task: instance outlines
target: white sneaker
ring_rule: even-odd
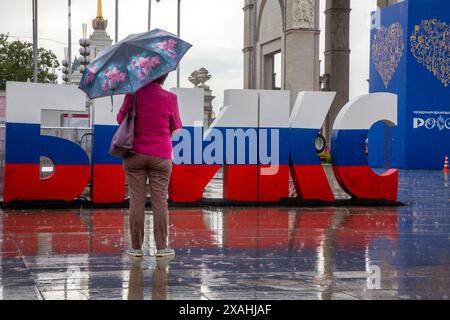
[[[158,257],[164,257],[175,256],[175,251],[173,249],[169,248],[164,248],[166,249],[157,250],[155,256]]]
[[[140,249],[129,249],[127,252],[128,255],[134,257],[143,257],[143,255],[144,255],[142,250]]]

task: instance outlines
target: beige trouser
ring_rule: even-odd
[[[168,224],[168,205],[167,201],[168,195],[168,188],[172,167],[172,160],[147,156],[139,154],[132,154],[124,159],[124,167],[129,185],[130,203],[130,226],[133,249],[141,249],[143,244],[144,234],[145,209],[146,199],[146,185],[147,177],[149,178],[150,192],[153,215],[153,221],[154,235],[157,251],[167,247]]]

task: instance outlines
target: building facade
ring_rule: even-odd
[[[300,90],[319,90],[319,76],[320,72],[319,53],[319,0],[246,0],[244,6],[245,19],[244,34],[244,89],[283,89],[291,91],[291,101],[295,98]],[[282,70],[275,73],[275,66],[277,55]],[[280,87],[275,86],[278,81]]]
[[[280,89],[291,91],[291,108],[299,91],[315,91],[320,90],[337,92],[336,98],[324,124],[323,132],[328,142],[331,134],[332,125],[337,115],[349,98],[349,85],[350,51],[349,41],[351,4],[349,0],[327,0],[325,10],[326,23],[325,36],[325,73],[320,75],[320,51],[319,47],[320,35],[319,25],[320,9],[319,0],[244,0],[244,89],[278,89],[276,85],[279,76]],[[399,2],[402,0],[378,0],[377,5],[382,8]],[[276,74],[275,69],[276,57],[280,54],[281,75]]]
[[[106,31],[108,24],[108,20],[103,18],[102,1],[98,0],[97,10],[97,14],[96,18],[92,20],[93,33],[89,36],[90,46],[90,61],[94,60],[97,55],[104,49],[112,45],[113,41],[112,39]],[[75,67],[72,75],[71,84],[75,84],[78,85],[81,79],[82,75]]]

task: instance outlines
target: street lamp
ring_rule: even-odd
[[[177,13],[177,36],[180,37],[181,31],[180,32],[181,24],[181,0],[178,0]],[[177,88],[180,88],[180,62],[177,68]]]
[[[37,56],[37,59],[35,60],[33,59],[32,65],[32,69],[36,71],[34,72],[33,73],[32,82],[36,82],[35,83],[39,82],[39,76],[43,70],[40,66],[41,62]],[[36,69],[35,67],[36,64]]]
[[[68,75],[67,73],[68,78],[68,82],[70,82],[71,78],[72,68],[72,55],[71,57],[72,51],[72,47],[71,40],[72,42],[71,25],[71,0],[68,0],[68,52],[67,56],[68,64],[67,69],[68,67]]]
[[[152,0],[147,0],[149,1],[148,8],[148,31],[151,31],[151,22],[152,6]],[[157,3],[161,1],[162,0],[156,0]]]
[[[83,75],[86,68],[86,67],[90,62],[90,42],[88,38],[87,40],[87,24],[84,23],[82,26],[83,30],[83,38],[79,40],[80,47],[79,52],[81,56],[79,60],[81,64],[79,71]]]
[[[152,0],[148,0],[148,31],[152,30],[151,29],[151,20],[152,4]]]
[[[62,65],[62,80],[66,83],[64,84],[68,84],[69,80],[69,69],[68,52],[68,47],[64,48],[65,55],[65,59],[63,59],[61,63]]]
[[[115,3],[115,40],[116,44],[118,42],[119,24],[119,0],[116,0]]]
[[[68,68],[69,64],[67,60],[68,59],[66,59],[62,60],[62,78],[62,80],[66,83],[64,84],[68,84],[69,80],[69,75],[68,77],[69,72]]]
[[[32,0],[33,25],[33,82],[37,83],[38,81],[38,61],[37,63],[38,57],[38,4],[37,0]]]

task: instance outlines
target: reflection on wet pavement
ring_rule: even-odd
[[[448,299],[450,294],[450,195],[448,180],[442,172],[417,171],[401,172],[400,199],[409,206],[398,208],[290,208],[200,209],[172,210],[170,218],[170,243],[178,255],[173,259],[155,259],[152,235],[152,215],[146,215],[146,255],[144,259],[131,258],[123,254],[130,244],[127,210],[8,211],[0,212],[0,299],[253,299]]]

